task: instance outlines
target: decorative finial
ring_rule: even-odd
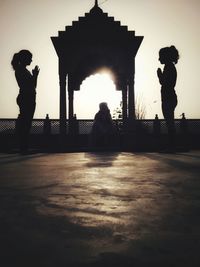
[[[90,11],[91,14],[96,14],[94,15],[102,14],[103,13],[102,9],[98,6],[98,0],[95,0],[95,4],[91,10]]]

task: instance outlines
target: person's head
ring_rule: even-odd
[[[175,46],[171,46],[169,47],[165,47],[160,49],[159,54],[159,60],[161,63],[162,64],[171,63],[175,63],[175,65],[178,61],[179,57],[179,53]]]
[[[20,50],[19,52],[14,54],[12,59],[11,64],[14,70],[16,70],[19,66],[26,67],[26,66],[31,64],[32,60],[32,53],[28,50]]]
[[[101,102],[99,105],[99,109],[102,111],[106,111],[109,110],[108,107],[107,103],[105,102]]]

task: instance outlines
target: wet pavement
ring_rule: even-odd
[[[171,267],[175,266],[190,267],[200,267],[200,151],[195,151],[187,153],[167,154],[151,153],[81,153],[37,154],[22,156],[15,154],[0,154],[0,267],[6,267],[56,267],[80,267],[105,266],[134,267],[152,266]]]

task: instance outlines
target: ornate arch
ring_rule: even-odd
[[[114,20],[114,17],[109,17],[98,5],[98,1],[95,1],[94,7],[83,17],[79,17],[79,21],[73,21],[72,26],[66,26],[65,31],[60,31],[57,37],[51,37],[51,38],[59,59],[60,96],[60,132],[64,134],[66,133],[66,79],[67,77],[68,100],[68,106],[69,120],[73,119],[73,96],[75,90],[80,90],[80,86],[83,80],[90,75],[98,71],[98,69],[105,67],[110,69],[114,73],[116,89],[122,91],[123,115],[123,119],[135,119],[134,87],[135,65],[135,57],[143,38],[142,36],[135,36],[135,31],[128,31],[127,26],[121,26],[120,22]]]

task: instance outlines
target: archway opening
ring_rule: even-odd
[[[122,95],[121,91],[117,91],[111,73],[104,71],[106,72],[99,72],[86,78],[81,85],[80,91],[75,91],[74,98],[74,112],[78,119],[93,119],[96,113],[99,109],[99,103],[103,102],[107,102],[107,103],[112,115],[115,109],[120,106],[120,103],[122,99]]]

